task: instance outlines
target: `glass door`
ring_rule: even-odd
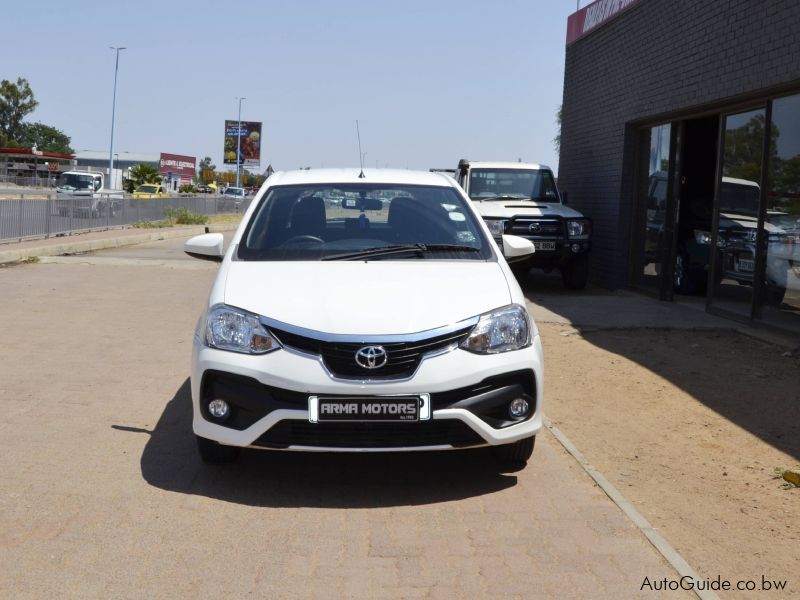
[[[753,289],[757,260],[756,243],[760,210],[761,189],[759,183],[761,179],[766,115],[765,108],[725,116],[724,123],[722,150],[716,190],[711,234],[706,238],[706,231],[694,232],[699,241],[707,241],[711,251],[711,274],[710,279],[709,306],[749,320],[753,309]]]
[[[772,102],[766,205],[762,226],[761,246],[765,254],[762,280],[760,313],[764,322],[793,331],[800,331],[800,94],[776,99]]]
[[[668,218],[669,198],[670,154],[672,129],[670,123],[642,130],[641,151],[640,174],[637,189],[637,208],[634,223],[633,261],[634,265],[633,281],[657,292],[662,289],[662,279],[665,274],[665,263],[668,259],[671,246],[671,230]]]

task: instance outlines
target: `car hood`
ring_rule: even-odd
[[[496,200],[492,201],[473,201],[473,206],[482,217],[509,218],[516,216],[558,216],[566,218],[579,218],[583,217],[582,213],[559,203],[548,203],[520,200]]]
[[[328,261],[274,262],[234,261],[229,263],[224,290],[224,303],[289,324],[328,333],[370,335],[414,333],[452,324],[511,303],[509,287],[499,263],[468,260],[442,261],[409,259],[400,261]]]

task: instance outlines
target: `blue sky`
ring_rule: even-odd
[[[552,140],[556,132],[555,116],[562,94],[566,17],[577,8],[575,0],[481,2],[470,0],[384,2],[295,0],[287,2],[186,2],[182,1],[118,3],[75,0],[69,3],[41,0],[33,6],[19,1],[3,7],[0,79],[28,78],[40,106],[27,120],[48,123],[70,134],[75,150],[109,150],[114,54],[108,46],[128,46],[120,55],[115,151],[209,155],[221,167],[224,119],[236,119],[238,96],[244,96],[242,120],[263,121],[262,170],[270,162],[277,169],[329,166],[352,166],[359,162],[354,120],[359,119],[367,166],[407,168],[454,167],[459,159],[539,161],[558,168]]]

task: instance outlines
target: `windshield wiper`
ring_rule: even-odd
[[[449,244],[430,244],[419,243],[413,244],[395,245],[371,248],[360,251],[329,256],[323,258],[320,260],[356,260],[412,252],[422,254],[429,252],[443,251],[460,252],[479,252],[480,250],[472,246]]]

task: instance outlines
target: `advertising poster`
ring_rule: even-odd
[[[237,134],[241,134],[240,151],[240,164],[243,168],[254,167],[259,167],[260,163],[261,137],[262,122],[241,121],[241,133],[238,129],[239,122],[235,120],[225,120],[225,131],[223,161],[225,165],[237,165]]]

